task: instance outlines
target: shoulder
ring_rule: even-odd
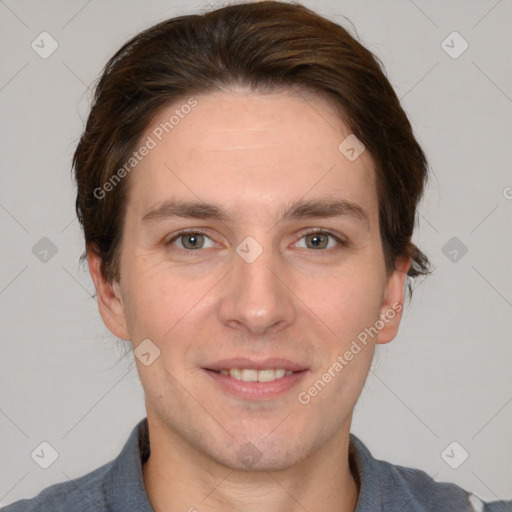
[[[358,438],[351,434],[351,455],[355,469],[360,479],[360,499],[356,512],[365,512],[369,510],[378,510],[384,512],[404,511],[413,512],[512,512],[512,501],[503,501],[486,503],[475,495],[452,483],[438,482],[425,472],[419,469],[397,465],[384,461],[375,459],[366,447]]]
[[[396,465],[383,461],[379,461],[384,480],[393,483],[392,491],[386,494],[383,510],[387,510],[386,505],[402,503],[404,510],[447,512],[457,511],[464,512],[512,512],[512,501],[486,503],[474,494],[453,483],[443,482],[438,482],[425,472],[418,469]],[[395,510],[392,506],[388,510]]]
[[[18,501],[2,509],[3,512],[78,512],[105,512],[114,510],[124,512],[135,510],[139,512],[152,512],[149,500],[145,491],[142,472],[142,465],[149,455],[149,440],[147,418],[144,418],[133,428],[129,437],[119,455],[113,460],[85,475],[75,479],[53,485],[43,490],[35,497],[31,499]]]
[[[53,512],[83,512],[93,510],[96,512],[100,512],[108,510],[104,486],[105,478],[114,462],[110,462],[97,469],[78,478],[68,481],[54,484],[42,490],[38,495],[31,499],[26,499],[20,500],[2,508],[0,512],[47,512],[51,510]]]
[[[142,469],[142,464],[149,455],[149,441],[147,419],[143,418],[134,428],[120,453],[115,459],[88,473],[78,478],[52,485],[42,490],[35,498],[18,501],[2,509],[2,512],[105,512],[114,510],[124,512],[135,510],[142,512],[153,511],[144,488]]]

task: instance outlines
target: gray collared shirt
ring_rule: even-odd
[[[143,418],[133,429],[119,456],[112,461],[79,478],[47,487],[32,499],[18,501],[2,509],[3,512],[154,512],[145,490],[142,473],[142,466],[149,456],[150,451],[147,418]],[[374,459],[364,444],[354,435],[350,433],[350,465],[360,484],[360,492],[355,512],[512,512],[512,501],[484,503],[474,495],[451,483],[438,483],[421,470],[400,466]]]

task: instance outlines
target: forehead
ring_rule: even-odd
[[[137,165],[131,176],[129,199],[131,209],[140,216],[157,205],[171,199],[183,198],[231,206],[239,214],[252,217],[282,212],[283,206],[293,200],[336,197],[359,204],[368,211],[369,217],[373,217],[377,209],[373,161],[365,150],[352,162],[340,148],[340,144],[350,135],[350,131],[331,104],[327,100],[311,94],[307,95],[290,91],[263,94],[245,91],[208,93],[176,101],[162,109],[149,125],[141,139],[141,145],[151,140],[152,149]]]

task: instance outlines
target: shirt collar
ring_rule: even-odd
[[[380,482],[376,462],[366,446],[351,432],[349,444],[349,463],[353,474],[359,485],[359,494],[355,512],[382,512],[382,499]]]
[[[111,512],[126,512],[132,510],[143,512],[154,512],[144,486],[142,467],[143,463],[148,459],[150,451],[149,446],[149,435],[147,418],[143,418],[133,429],[119,456],[115,459],[106,479],[105,492]]]

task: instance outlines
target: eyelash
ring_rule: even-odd
[[[330,231],[322,228],[313,228],[302,233],[300,237],[296,240],[298,241],[309,234],[327,234],[336,240],[341,247],[346,247],[349,245],[347,241]],[[205,232],[200,229],[185,229],[177,232],[173,238],[166,242],[166,245],[172,245],[175,240],[187,234],[201,234],[211,239],[211,237]],[[183,249],[176,247],[172,247],[180,253],[192,256],[194,252],[198,252],[202,249]],[[336,248],[319,250],[311,249],[309,250],[322,253],[329,252]]]

